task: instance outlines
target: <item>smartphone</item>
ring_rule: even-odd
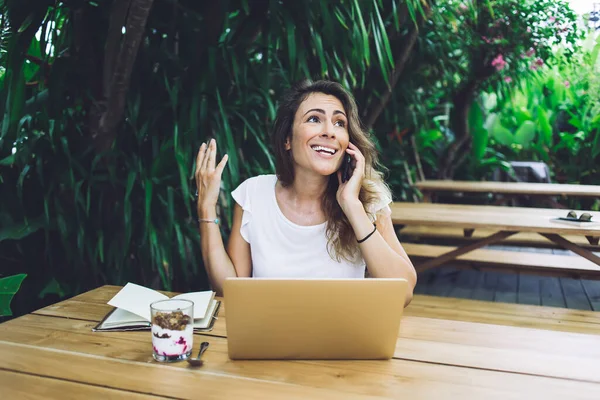
[[[352,164],[352,159],[351,155],[347,154],[344,157],[342,164],[340,168],[342,172],[342,183],[344,183],[349,180],[351,176],[353,171]]]

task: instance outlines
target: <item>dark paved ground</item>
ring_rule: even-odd
[[[481,271],[470,269],[459,269],[448,265],[429,270],[419,275],[415,293],[449,297],[465,298],[490,301],[560,307],[585,310],[600,311],[600,280],[592,280],[556,277],[538,276],[527,273],[517,273],[488,271]],[[489,246],[497,249],[521,251],[552,252],[556,254],[573,254],[567,251],[552,249],[526,248],[520,248],[505,246]]]

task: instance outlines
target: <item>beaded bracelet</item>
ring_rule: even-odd
[[[202,222],[211,223],[219,224],[219,218],[211,219],[206,219],[198,218],[198,222]]]

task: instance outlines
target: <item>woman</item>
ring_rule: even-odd
[[[327,81],[304,82],[293,87],[278,109],[272,137],[276,160],[276,175],[262,175],[247,180],[231,193],[236,202],[231,233],[226,252],[219,229],[216,211],[222,172],[227,161],[227,155],[216,165],[216,145],[214,139],[201,146],[197,157],[196,176],[202,255],[208,275],[216,292],[221,294],[223,281],[228,277],[330,277],[337,278],[364,277],[366,267],[370,276],[377,278],[406,278],[410,288],[406,303],[410,302],[417,277],[413,265],[398,240],[393,227],[389,206],[391,195],[379,172],[375,170],[376,150],[367,133],[362,129],[354,99],[340,84]],[[341,169],[345,155],[349,155],[353,169],[348,180],[343,182]]]

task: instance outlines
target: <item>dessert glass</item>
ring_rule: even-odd
[[[163,362],[170,362],[184,360],[188,358],[191,354],[193,345],[193,308],[194,304],[192,301],[181,299],[168,299],[154,302],[150,305],[153,354],[155,360]]]

